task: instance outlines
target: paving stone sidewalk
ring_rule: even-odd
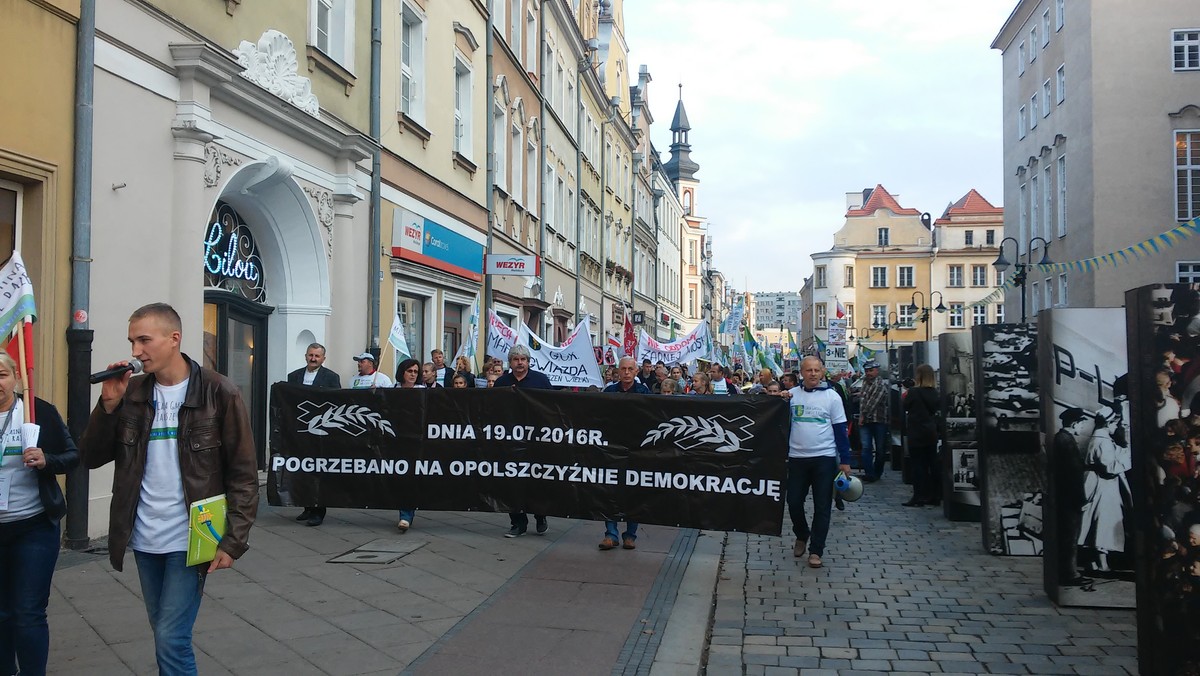
[[[792,555],[791,521],[785,521],[784,539],[731,533],[725,543],[706,671],[710,675],[842,674],[1137,674],[1135,612],[1131,611],[1056,607],[1042,592],[1040,557],[995,557],[982,552],[979,524],[946,521],[939,507],[907,508],[900,505],[911,494],[897,473],[889,472],[883,481],[868,486],[864,498],[834,515],[822,569],[812,569]]]

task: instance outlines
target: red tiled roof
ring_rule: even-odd
[[[941,218],[937,222],[947,221],[953,216],[980,215],[1003,215],[1003,208],[994,206],[979,193],[975,189],[971,189],[966,195],[947,207]]]
[[[920,215],[920,210],[901,207],[893,196],[884,189],[882,185],[877,184],[870,196],[862,207],[855,209],[849,209],[846,213],[846,217],[869,216],[875,213],[878,209],[885,208],[897,215]]]

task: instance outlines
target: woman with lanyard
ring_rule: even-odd
[[[418,382],[421,378],[422,366],[418,360],[409,358],[404,360],[397,366],[395,388],[408,389],[425,389],[425,385]],[[415,518],[415,508],[406,508],[399,510],[399,519],[397,525],[399,532],[406,533]]]
[[[0,351],[0,411],[4,412],[0,466],[0,632],[0,674],[45,675],[49,643],[49,633],[46,615],[52,576],[60,547],[59,522],[66,510],[64,498],[54,475],[66,473],[79,463],[78,450],[55,407],[39,398],[32,401],[33,417],[40,425],[39,442],[29,433],[29,444],[25,443],[23,429],[27,416],[20,397],[15,394],[18,383],[18,367],[6,352]]]

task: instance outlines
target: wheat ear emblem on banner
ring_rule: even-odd
[[[640,446],[645,446],[669,439],[674,439],[677,446],[687,451],[704,444],[716,444],[715,452],[728,453],[751,450],[742,447],[741,442],[751,437],[746,428],[753,422],[744,416],[732,421],[721,418],[712,419],[690,416],[680,416],[660,424],[648,433]],[[717,419],[730,424],[731,429],[727,429]]]
[[[353,432],[352,428],[356,426],[360,429],[373,427],[388,435],[395,436],[391,424],[378,413],[364,406],[353,404],[345,404],[329,408],[319,415],[314,415],[307,420],[307,426],[303,431],[314,435],[325,436],[329,434],[328,429],[335,429]]]

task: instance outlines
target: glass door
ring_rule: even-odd
[[[267,340],[267,318],[274,308],[251,302],[223,291],[208,291],[205,296],[203,365],[228,377],[239,388],[250,417],[252,435],[256,448],[256,458],[260,469],[266,468],[266,451],[265,434],[267,414],[266,350]]]

